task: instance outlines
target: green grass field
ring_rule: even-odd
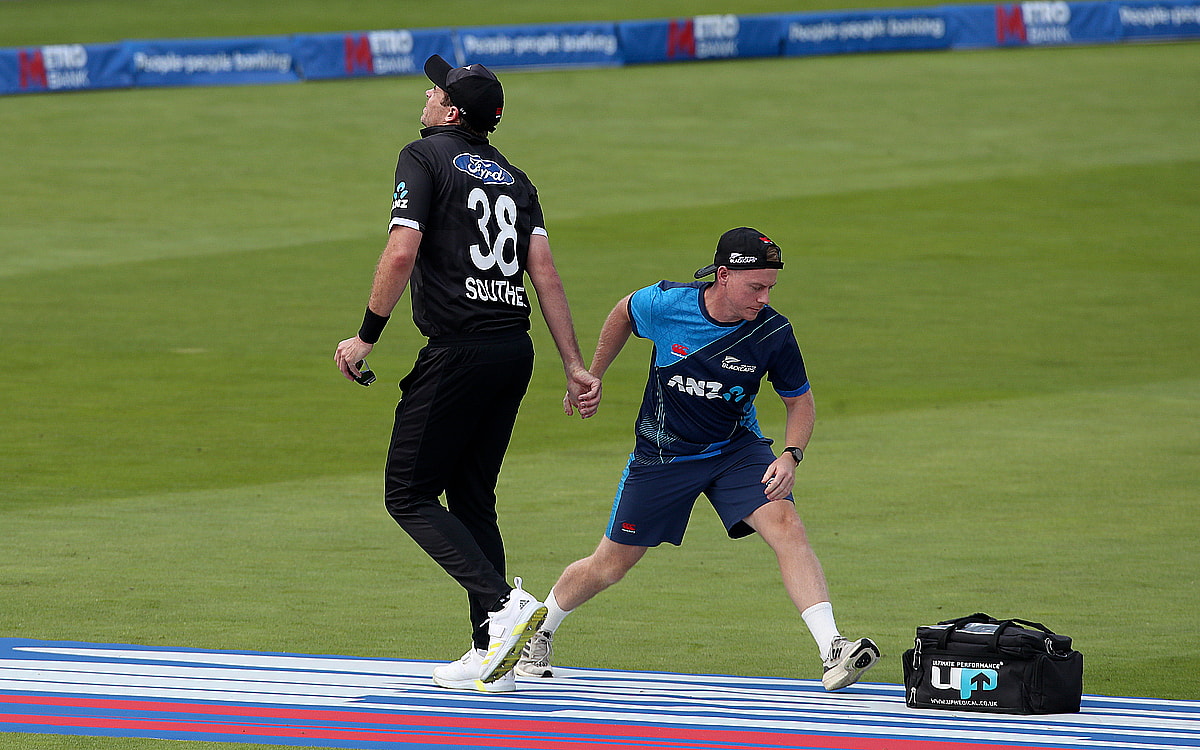
[[[815,388],[819,425],[803,468],[797,501],[826,570],[843,631],[874,636],[886,653],[872,680],[900,683],[900,658],[917,625],[977,611],[1036,619],[1077,639],[1089,694],[1200,698],[1200,544],[1200,144],[1200,45],[1180,44],[767,60],[503,75],[509,104],[495,142],[537,182],[585,350],[614,301],[644,283],[691,277],[724,229],[746,223],[772,234],[788,262],[772,302],[794,321]],[[400,379],[421,342],[402,312],[370,359],[382,382],[368,390],[346,383],[331,364],[335,343],[356,330],[386,226],[395,154],[418,130],[424,79],[24,96],[0,99],[0,347],[0,636],[451,660],[467,645],[463,594],[385,515],[380,466]],[[808,677],[819,674],[811,639],[783,593],[769,550],[755,539],[731,543],[702,503],[683,547],[653,551],[627,580],[567,620],[555,649],[563,665]],[[626,454],[649,351],[635,341],[609,372],[601,415],[584,423],[560,416],[562,380],[544,324],[534,320],[539,362],[500,483],[511,570],[539,593],[599,539]],[[0,748],[158,748],[177,743],[0,735]],[[11,1],[0,14],[38,27],[38,5]],[[763,427],[777,435],[783,410],[762,398]],[[378,26],[366,16],[324,28]],[[302,14],[279,33],[318,24]],[[99,13],[102,2],[54,4]]]

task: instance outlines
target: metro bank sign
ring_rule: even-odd
[[[735,57],[739,54],[737,45],[740,28],[739,18],[734,15],[709,15],[670,21],[667,32],[667,47],[666,54],[668,59],[701,59],[723,57]]]
[[[741,16],[729,14],[716,15],[701,15],[674,19],[629,21],[616,24],[615,32],[620,41],[619,54],[624,64],[636,64],[691,60],[750,57],[780,56],[783,46],[784,17],[772,15]]]
[[[413,56],[414,46],[413,34],[405,29],[392,31],[376,31],[355,35],[346,35],[343,40],[345,73],[349,75],[363,74],[370,75],[382,75],[414,73],[418,70]]]
[[[453,32],[447,29],[392,29],[384,30],[313,34],[297,34],[292,36],[293,52],[301,78],[311,80],[358,77],[419,74],[426,58],[433,54],[439,54],[448,60],[456,59]]]
[[[90,85],[88,71],[88,56],[86,48],[81,45],[55,45],[29,49],[18,50],[18,70],[19,86],[22,91],[37,90],[55,90],[77,88],[86,88]]]
[[[1067,2],[1043,2],[1039,1],[1008,5],[995,5],[996,31],[996,43],[1002,46],[1049,44],[1063,44],[1072,42],[1070,26],[1072,15],[1071,8]]]

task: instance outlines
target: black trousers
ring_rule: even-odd
[[[489,642],[484,624],[488,612],[512,590],[506,578],[504,546],[497,520],[495,487],[521,401],[527,390],[533,367],[533,345],[527,333],[433,341],[420,351],[412,371],[400,383],[403,394],[397,408],[386,468],[385,497],[387,511],[432,559],[441,565],[467,592],[475,647],[486,648]],[[444,494],[445,506],[438,500]]]

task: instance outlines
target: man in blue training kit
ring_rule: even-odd
[[[696,271],[697,280],[715,273],[715,279],[684,284],[664,281],[634,292],[617,304],[603,325],[590,371],[601,379],[631,334],[654,341],[653,361],[636,425],[636,444],[617,490],[607,530],[595,552],[567,567],[546,599],[548,617],[526,646],[515,670],[523,676],[550,677],[552,636],[567,614],[622,578],[653,545],[681,544],[694,502],[705,493],[733,539],[757,532],[775,552],[787,591],[817,643],[824,665],[823,684],[828,691],[850,686],[879,659],[879,650],[870,639],[847,640],[837,630],[822,568],[807,539],[791,494],[797,469],[814,428],[814,403],[803,360],[789,321],[767,304],[783,263],[778,245],[756,230],[744,227],[727,231],[718,242],[713,264]],[[786,406],[786,447],[777,457],[758,426],[754,403],[765,375]]]

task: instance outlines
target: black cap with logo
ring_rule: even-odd
[[[461,118],[477,132],[486,133],[494,131],[501,118],[503,106],[503,89],[495,75],[482,64],[474,64],[455,69],[439,55],[434,55],[425,60],[424,71],[430,81],[447,93],[453,105],[458,108]]]
[[[695,278],[699,279],[714,273],[721,265],[733,270],[779,269],[784,266],[780,249],[772,240],[757,230],[747,227],[740,227],[725,232],[718,241],[713,263],[696,271]]]

